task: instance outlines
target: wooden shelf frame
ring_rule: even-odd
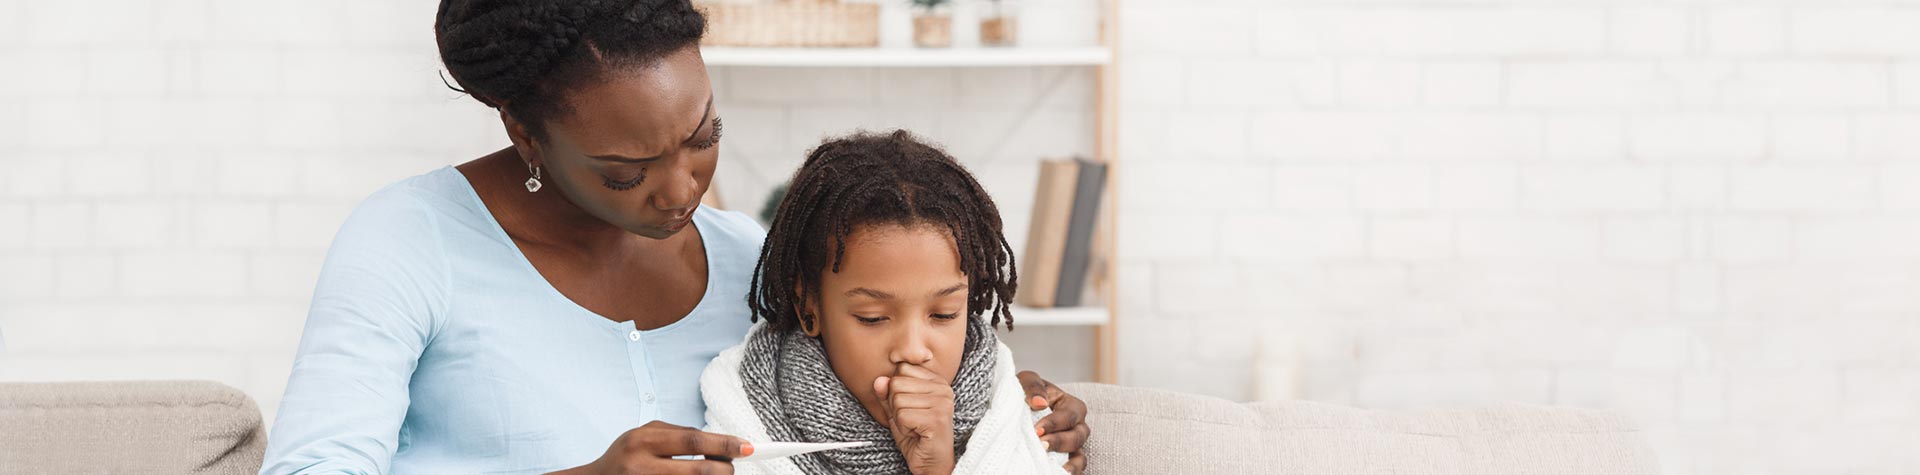
[[[1111,62],[1111,51],[1102,47],[1057,48],[999,47],[978,47],[927,49],[903,47],[859,48],[777,48],[703,47],[702,57],[709,66],[797,67],[1028,67],[1051,66],[1099,66]]]
[[[1098,289],[1107,313],[1105,323],[1093,327],[1094,381],[1116,385],[1120,380],[1117,352],[1120,308],[1117,277],[1120,264],[1117,253],[1119,236],[1117,230],[1119,183],[1120,156],[1117,138],[1119,133],[1119,42],[1121,9],[1118,0],[1101,0],[1100,44],[1106,51],[1110,60],[1096,68],[1096,82],[1094,148],[1095,159],[1107,163],[1107,181],[1104,192],[1095,254],[1104,267]]]

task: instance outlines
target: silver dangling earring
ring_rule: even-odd
[[[529,166],[529,170],[532,176],[525,182],[525,186],[528,192],[536,192],[542,188],[543,184],[540,180],[541,174],[541,169],[537,166],[530,165]]]

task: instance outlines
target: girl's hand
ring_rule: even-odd
[[[600,458],[586,465],[549,475],[610,475],[655,474],[720,475],[734,473],[730,459],[754,453],[751,444],[737,437],[710,433],[658,421],[625,432],[617,438]],[[680,460],[671,458],[680,455],[703,455],[707,460]]]
[[[1034,411],[1048,407],[1053,411],[1036,424],[1036,432],[1040,434],[1040,439],[1049,447],[1049,451],[1069,454],[1069,461],[1064,467],[1069,473],[1080,474],[1084,472],[1087,461],[1082,451],[1084,444],[1090,435],[1090,430],[1084,423],[1088,410],[1084,403],[1031,371],[1021,371],[1018,376],[1028,396],[1028,401]]]
[[[953,452],[955,442],[953,428],[954,394],[950,385],[929,370],[914,365],[901,365],[895,376],[875,378],[874,387],[875,393],[888,420],[882,422],[891,430],[894,441],[903,454],[911,473],[918,475],[948,475],[953,471],[956,461]]]

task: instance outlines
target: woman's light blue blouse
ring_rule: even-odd
[[[742,213],[699,209],[692,220],[707,252],[707,288],[698,306],[682,320],[658,329],[638,332],[631,322],[617,323],[584,309],[558,292],[531,265],[497,223],[460,172],[445,168],[386,187],[361,203],[337,234],[324,263],[288,385],[271,434],[263,474],[461,474],[536,473],[573,467],[596,459],[620,433],[655,420],[691,427],[702,426],[704,408],[697,379],[717,352],[741,341],[750,324],[744,297],[766,231]]]

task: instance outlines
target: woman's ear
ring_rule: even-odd
[[[498,109],[504,127],[517,153],[530,167],[540,165],[541,159],[538,154],[538,150],[529,132],[525,126],[514,118],[503,107]]]

